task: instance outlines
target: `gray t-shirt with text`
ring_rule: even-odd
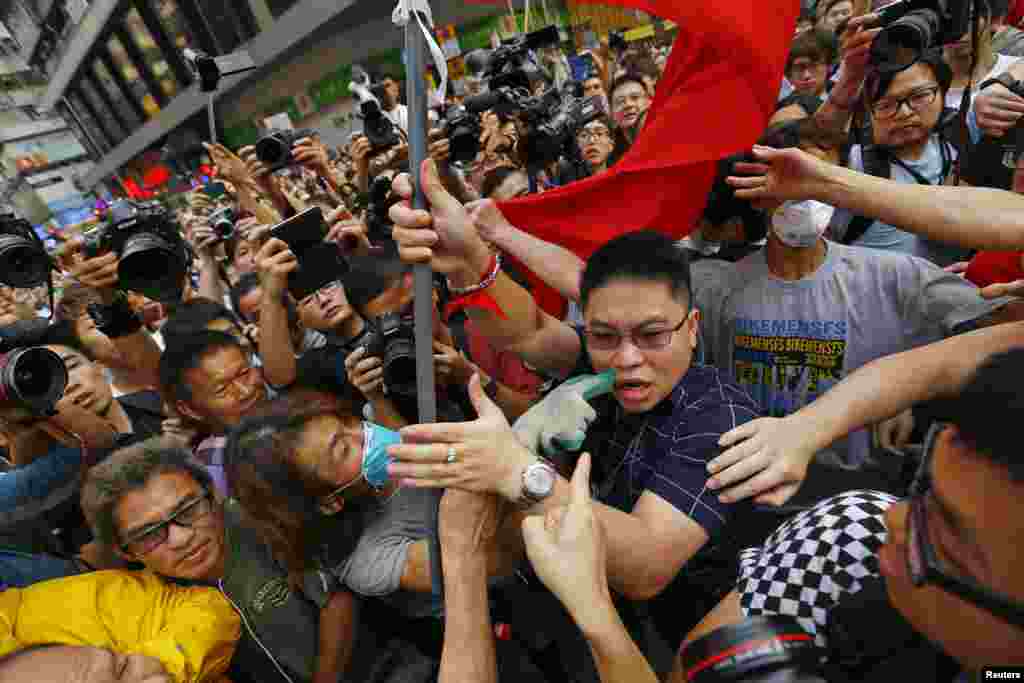
[[[823,394],[851,372],[878,358],[942,339],[1006,304],[1006,300],[985,301],[975,286],[959,276],[946,272],[925,260],[904,254],[851,247],[828,242],[827,258],[815,273],[798,281],[781,280],[769,272],[764,250],[733,264],[708,259],[692,264],[693,298],[702,315],[702,340],[708,362],[727,372],[758,401],[768,415],[779,417],[791,414]],[[865,461],[870,451],[870,433],[862,429],[836,445],[837,454],[851,466]]]

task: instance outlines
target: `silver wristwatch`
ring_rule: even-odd
[[[528,507],[536,504],[551,496],[554,491],[558,475],[557,470],[548,462],[540,458],[525,468],[522,475],[522,489],[520,498],[518,502],[522,507]]]

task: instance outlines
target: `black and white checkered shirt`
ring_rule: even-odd
[[[796,618],[803,628],[814,635],[819,646],[826,646],[824,635],[830,610],[844,599],[860,591],[865,581],[879,576],[878,551],[886,540],[885,511],[898,500],[891,495],[875,491],[848,491],[827,499],[793,517],[777,529],[761,547],[745,550],[740,557],[740,576],[737,584],[742,610],[746,616],[782,615]]]

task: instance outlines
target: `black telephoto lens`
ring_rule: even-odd
[[[67,369],[62,359],[55,353],[44,347],[32,347],[13,351],[0,357],[0,402],[10,401],[29,410],[34,414],[44,414],[51,411],[63,396],[68,380]]]
[[[120,287],[125,290],[138,292],[155,301],[167,302],[180,300],[182,292],[187,265],[178,250],[156,234],[143,232],[131,236],[127,239],[121,252],[118,271]]]
[[[5,234],[0,234],[0,283],[16,288],[31,288],[46,283],[50,268],[49,258],[44,250],[37,244],[19,235]]]
[[[788,617],[752,617],[739,624],[723,627],[687,645],[680,654],[686,680],[692,683],[827,683],[821,674],[822,652],[816,645],[813,637],[803,629],[795,619]]]

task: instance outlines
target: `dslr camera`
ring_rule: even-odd
[[[360,105],[360,117],[363,121],[364,127],[364,133],[369,141],[374,154],[381,152],[398,145],[401,141],[398,131],[394,123],[384,113],[380,100],[383,96],[383,86],[379,84],[371,84],[369,74],[358,66],[353,66],[353,78],[348,87]]]
[[[470,163],[476,159],[480,149],[480,138],[482,130],[479,115],[471,112],[464,104],[448,108],[442,127],[443,135],[449,140],[450,158],[453,163]]]
[[[308,129],[299,130],[276,130],[272,131],[257,141],[255,145],[255,153],[257,157],[272,173],[296,164],[291,150],[299,139],[316,136],[316,131]]]
[[[233,208],[229,207],[225,207],[211,214],[208,219],[211,227],[216,234],[219,240],[224,241],[231,239],[235,231],[235,223],[237,219]]]
[[[491,109],[506,115],[516,114],[526,127],[524,139],[527,164],[533,169],[539,169],[556,160],[565,153],[571,156],[575,145],[575,134],[581,128],[603,114],[599,98],[582,99],[582,84],[574,83],[564,93],[553,87],[538,95],[533,95],[533,85],[545,77],[533,54],[533,50],[559,43],[558,27],[552,26],[542,30],[509,40],[491,53],[484,73],[489,92],[466,100],[464,109],[475,116]],[[464,129],[461,140],[467,140],[469,132],[464,122],[457,119]],[[454,132],[458,129],[449,123],[449,130]],[[456,144],[453,139],[453,159]]]
[[[46,283],[52,266],[51,261],[42,242],[28,221],[11,213],[1,213],[0,218],[0,283],[16,288],[32,288]]]
[[[956,41],[969,30],[973,0],[900,0],[877,10],[882,30],[872,43],[870,53],[871,63],[881,72],[897,72],[910,67],[918,61],[925,50]]]
[[[41,345],[46,343],[50,327],[48,322],[43,320],[20,321],[0,328],[0,404],[11,403],[37,416],[52,415],[56,405],[63,396],[68,380],[68,372],[60,356]]]
[[[390,218],[389,213],[390,208],[399,202],[400,198],[392,192],[392,182],[386,177],[379,177],[374,179],[369,189],[364,221],[367,228],[367,236],[373,244],[392,242],[392,232],[394,225]]]
[[[159,203],[140,203],[120,202],[111,208],[110,222],[86,234],[83,252],[89,259],[110,252],[116,253],[120,260],[118,269],[119,289],[141,293],[156,302],[180,301],[185,276],[190,264],[189,251],[184,242],[177,224]]]
[[[400,313],[388,313],[376,319],[364,345],[367,355],[381,358],[383,370],[383,381],[385,390],[389,395],[408,396],[416,396],[417,384],[414,325],[411,320],[406,320]]]

